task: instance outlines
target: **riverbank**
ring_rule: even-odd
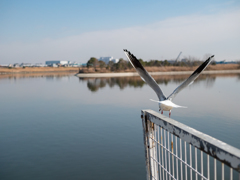
[[[112,72],[109,70],[105,68],[91,68],[83,67],[85,68],[73,67],[37,67],[15,68],[8,68],[0,67],[0,75],[9,74],[25,74],[32,73],[30,74],[36,73],[40,74],[51,73],[73,73],[80,77],[106,77],[113,76],[111,77],[122,76],[134,76],[138,75],[135,70],[134,68],[122,70],[123,71],[118,71]],[[153,75],[164,75],[185,74],[189,74],[193,72],[197,67],[197,66],[190,67],[168,66],[163,67],[159,66],[161,67],[145,67],[146,70]],[[212,65],[208,66],[204,72],[205,73],[239,73],[240,69],[240,66],[237,64],[219,64],[217,65]]]
[[[0,67],[0,75],[3,74],[17,74],[36,73],[53,73],[51,72],[59,73],[63,72],[68,73],[78,73],[79,69],[78,67],[33,67],[17,68],[10,68]]]

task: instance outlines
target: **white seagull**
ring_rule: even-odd
[[[214,55],[210,57],[204,62],[191,74],[189,78],[188,78],[179,86],[166,98],[163,93],[162,91],[156,82],[152,77],[144,68],[139,61],[135,56],[125,49],[124,48],[124,53],[125,53],[128,59],[132,65],[136,70],[142,79],[154,90],[157,95],[159,99],[159,101],[150,99],[151,101],[158,102],[159,104],[159,112],[160,110],[162,115],[163,113],[163,111],[169,111],[169,117],[171,116],[171,112],[172,108],[185,108],[187,107],[177,105],[172,102],[172,100],[176,95],[178,93],[183,89],[194,82],[194,81],[200,74],[210,63]]]

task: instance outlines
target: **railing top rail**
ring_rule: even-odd
[[[240,172],[240,150],[221,141],[190,127],[181,123],[177,121],[160,114],[152,110],[142,110],[142,117],[150,121],[168,131],[181,139],[185,141],[204,152],[217,159],[232,168]]]

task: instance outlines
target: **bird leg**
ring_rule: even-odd
[[[161,108],[158,110],[161,111]]]
[[[162,109],[161,114],[163,114],[163,110]]]
[[[169,119],[171,115],[171,109],[169,112]]]

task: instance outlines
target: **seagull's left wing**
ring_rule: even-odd
[[[124,51],[128,59],[132,65],[136,70],[142,79],[155,91],[160,101],[162,101],[166,99],[166,98],[163,94],[163,93],[160,88],[156,82],[152,77],[144,68],[139,61],[135,56],[125,49],[124,50]]]
[[[187,79],[179,86],[174,90],[172,94],[169,95],[167,99],[172,100],[176,95],[178,93],[183,89],[192,83],[209,64],[214,56],[214,55],[210,57],[207,60],[197,68],[188,79]]]

